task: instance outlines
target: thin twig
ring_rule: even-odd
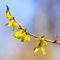
[[[60,42],[56,40],[52,40],[46,39],[46,41],[52,43],[60,45]],[[30,36],[32,36],[36,38],[40,38],[36,36],[35,35],[30,33]],[[41,35],[41,37],[42,37],[42,36]]]

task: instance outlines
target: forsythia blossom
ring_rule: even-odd
[[[47,46],[48,45],[46,41],[44,40],[47,40],[43,37],[39,38],[35,38],[36,41],[40,41],[38,46],[34,48],[34,53],[37,53],[40,48],[44,56],[45,54],[46,56],[46,50],[45,52],[44,46]]]
[[[20,41],[25,42],[30,42],[30,36],[27,34],[26,33],[24,30],[20,29],[19,29],[15,32],[14,36],[15,38],[20,39],[21,37],[22,40]]]
[[[10,7],[6,6],[7,7],[6,14],[6,18],[9,20],[13,20],[14,18],[10,12],[9,8]]]
[[[22,42],[30,42],[30,36],[25,34],[22,38]]]
[[[13,31],[18,25],[19,27],[18,23],[13,20],[10,21],[4,25],[8,26],[12,26],[13,27]]]
[[[7,5],[6,16],[6,18],[10,21],[6,24],[4,25],[8,26],[12,26],[13,27],[13,31],[18,25],[19,27],[19,25],[15,20],[11,13],[10,12],[9,8],[8,7]]]

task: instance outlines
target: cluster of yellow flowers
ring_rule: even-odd
[[[6,16],[6,18],[10,21],[6,24],[4,25],[13,27],[13,29],[14,31],[17,26],[18,28],[14,35],[15,38],[20,39],[21,37],[22,42],[29,42],[30,41],[30,37],[26,31],[27,30],[22,29],[22,24],[20,23],[21,24],[17,23],[17,22],[10,12],[9,8],[8,7],[7,5]]]
[[[25,30],[19,28],[16,32],[15,31],[14,37],[20,39],[21,37],[21,41],[24,42],[30,42],[30,36],[25,32],[27,31],[23,31]]]
[[[16,20],[12,15],[10,11],[8,6],[7,5],[6,14],[6,18],[10,21],[6,24],[4,25],[13,27],[13,30],[17,29],[15,28],[18,27],[18,28],[14,34],[14,37],[18,39],[21,39],[22,42],[30,42],[30,36],[31,34],[30,33],[25,30],[27,29],[23,29],[23,28],[22,24],[17,22]],[[41,49],[41,50],[44,56],[45,54],[46,56],[46,50],[45,52],[44,46],[47,46],[48,45],[46,41],[45,37],[36,38],[36,36],[34,40],[36,41],[40,41],[39,42],[38,46],[34,48],[34,53],[38,52],[39,49]]]
[[[15,19],[10,12],[9,8],[8,7],[7,5],[6,16],[6,18],[10,21],[6,24],[4,25],[8,26],[12,26],[13,28],[13,30],[18,26],[20,25],[15,21]]]

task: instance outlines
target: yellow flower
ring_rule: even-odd
[[[39,47],[35,47],[34,49],[34,53],[37,53],[39,49]]]
[[[7,24],[4,25],[8,26],[12,26],[13,28],[13,30],[18,26],[22,27],[22,24],[21,23],[17,23],[15,20],[15,19],[10,12],[8,5],[7,7],[6,13],[6,17],[9,21],[10,20]]]
[[[25,34],[25,35],[22,36],[22,42],[30,42],[30,36]]]
[[[15,38],[20,39],[21,37],[22,40],[20,41],[25,42],[30,42],[30,36],[25,33],[27,32],[23,31],[25,30],[19,29],[15,32],[14,36]]]
[[[40,40],[40,46],[48,46],[47,42],[46,41],[45,37],[42,37],[38,40]]]
[[[8,26],[12,26],[13,27],[13,31],[18,25],[19,27],[18,23],[13,20],[10,21],[6,24],[4,25]]]
[[[14,36],[15,38],[20,39],[22,37],[23,31],[22,29],[18,29],[15,33]]]
[[[40,41],[38,46],[34,49],[34,52],[38,52],[39,49],[42,51],[43,55],[46,55],[46,50],[45,52],[44,46],[47,46],[48,45],[45,38],[43,37],[39,38],[35,38],[35,40]]]
[[[6,16],[6,18],[9,20],[13,20],[14,18],[10,12],[10,11],[7,5]]]

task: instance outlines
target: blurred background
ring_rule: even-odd
[[[35,42],[34,43],[32,38],[31,42],[27,43],[22,43],[20,39],[16,39],[13,37],[13,33],[15,32],[13,32],[11,27],[7,27],[3,25],[8,22],[8,21],[5,16],[6,9],[6,5],[8,5],[10,9],[10,10],[13,15],[17,20],[19,22],[21,22],[28,31],[38,36],[42,36],[43,35],[48,39],[54,39],[52,40],[58,39],[56,40],[60,41],[60,0],[0,0],[0,60],[60,60],[60,46],[55,44],[49,43],[48,42],[48,47],[46,48],[47,54],[46,56],[43,56],[41,52],[42,51],[38,51],[38,53],[34,54],[33,49],[36,45],[37,47],[37,44]],[[56,37],[57,36],[59,37]]]

